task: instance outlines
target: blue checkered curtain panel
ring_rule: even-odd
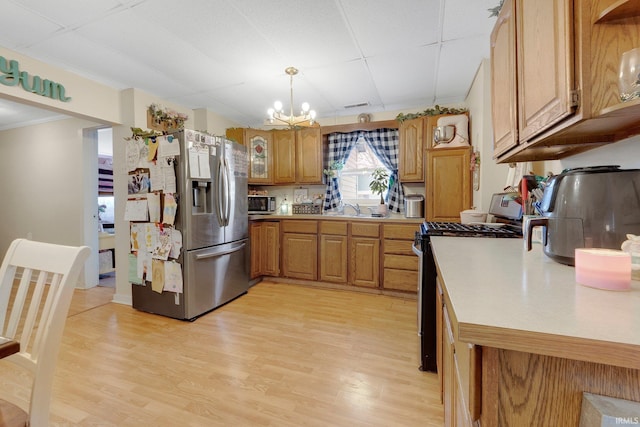
[[[403,190],[398,178],[399,131],[396,129],[378,129],[378,130],[362,132],[367,143],[385,167],[391,171],[389,182],[390,187],[387,193],[386,200],[388,203],[388,209],[393,212],[399,212],[404,203],[404,197]]]
[[[328,135],[328,165],[335,161],[340,162],[344,164],[348,158],[351,151],[355,145],[360,133],[357,131],[352,133],[336,133]],[[327,186],[325,198],[324,211],[337,208],[341,203],[341,195],[337,177],[327,177]]]
[[[372,131],[361,131],[349,133],[338,133],[330,134],[328,138],[328,160],[329,164],[335,160],[345,164],[360,135],[364,137],[366,142],[386,168],[391,171],[390,181],[390,188],[387,194],[388,209],[393,212],[399,212],[404,202],[403,190],[398,179],[398,159],[399,133],[397,129],[381,129]],[[338,183],[338,178],[328,178],[324,207],[324,211],[337,208],[341,203],[341,195]]]

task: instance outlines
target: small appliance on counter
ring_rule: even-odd
[[[259,214],[271,214],[275,213],[276,209],[276,196],[258,195],[248,195],[248,214],[252,215]]]
[[[640,234],[640,169],[622,169],[618,166],[595,166],[567,170],[560,174],[551,178],[544,192],[541,207],[543,217],[530,220],[526,234],[531,237],[531,229],[540,226],[546,227],[543,236],[544,253],[552,259],[562,264],[575,265],[575,248],[589,248],[620,249],[621,245],[627,238],[627,234]],[[531,240],[527,244],[531,250]]]
[[[405,212],[405,218],[420,218],[424,217],[424,196],[417,194],[413,194],[404,196]]]

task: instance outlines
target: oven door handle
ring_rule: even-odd
[[[420,257],[424,254],[423,253],[421,249],[416,247],[416,243],[414,240],[414,242],[412,245],[412,249],[413,253],[419,257]]]

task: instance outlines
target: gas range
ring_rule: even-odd
[[[443,222],[430,222],[424,221],[420,227],[422,235],[437,236],[450,236],[473,237],[500,237],[515,238],[522,237],[522,230],[520,225],[516,223],[509,224],[505,223],[485,224],[466,224]]]
[[[448,236],[494,238],[522,238],[522,228],[521,221],[522,213],[520,205],[515,201],[515,195],[507,193],[498,193],[493,196],[489,212],[500,223],[487,223],[465,224],[445,222],[432,222],[426,221],[420,224],[420,230],[415,232],[415,240],[412,250],[419,258],[418,299],[418,334],[420,338],[420,370],[437,372],[436,341],[436,282],[437,271],[430,240],[434,236]]]

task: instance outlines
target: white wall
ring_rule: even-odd
[[[88,178],[84,169],[85,159],[93,154],[93,160],[97,161],[97,148],[84,143],[83,128],[95,127],[96,123],[80,119],[67,119],[58,121],[4,131],[0,132],[0,198],[2,205],[0,228],[0,253],[4,254],[12,240],[19,237],[48,242],[75,246],[87,244],[88,237],[85,232],[85,223],[90,221],[97,212],[96,201],[90,206],[84,202]],[[80,285],[89,286],[91,268],[87,268],[85,278]],[[97,195],[97,177],[94,188]],[[91,254],[95,257],[97,269],[97,254]],[[95,237],[97,245],[97,232]]]
[[[470,114],[470,132],[471,142],[475,150],[480,151],[480,184],[479,191],[473,191],[473,204],[475,208],[486,212],[489,208],[492,194],[502,191],[505,185],[509,166],[505,164],[497,164],[493,159],[493,134],[491,110],[491,68],[489,59],[484,59],[480,64],[473,82],[465,101]]]
[[[624,169],[640,168],[640,136],[635,136],[630,138],[566,158],[561,160],[544,162],[545,172],[549,171],[555,174],[559,173],[564,169],[588,166],[617,165]]]
[[[7,61],[16,60],[19,64],[20,71],[27,72],[32,76],[36,75],[63,85],[67,96],[72,98],[69,102],[64,102],[28,92],[19,86],[12,86],[0,85],[0,96],[14,101],[36,106],[46,109],[102,123],[117,123],[121,121],[120,98],[118,90],[90,80],[60,68],[54,67],[48,64],[20,54],[0,46],[0,53]]]

